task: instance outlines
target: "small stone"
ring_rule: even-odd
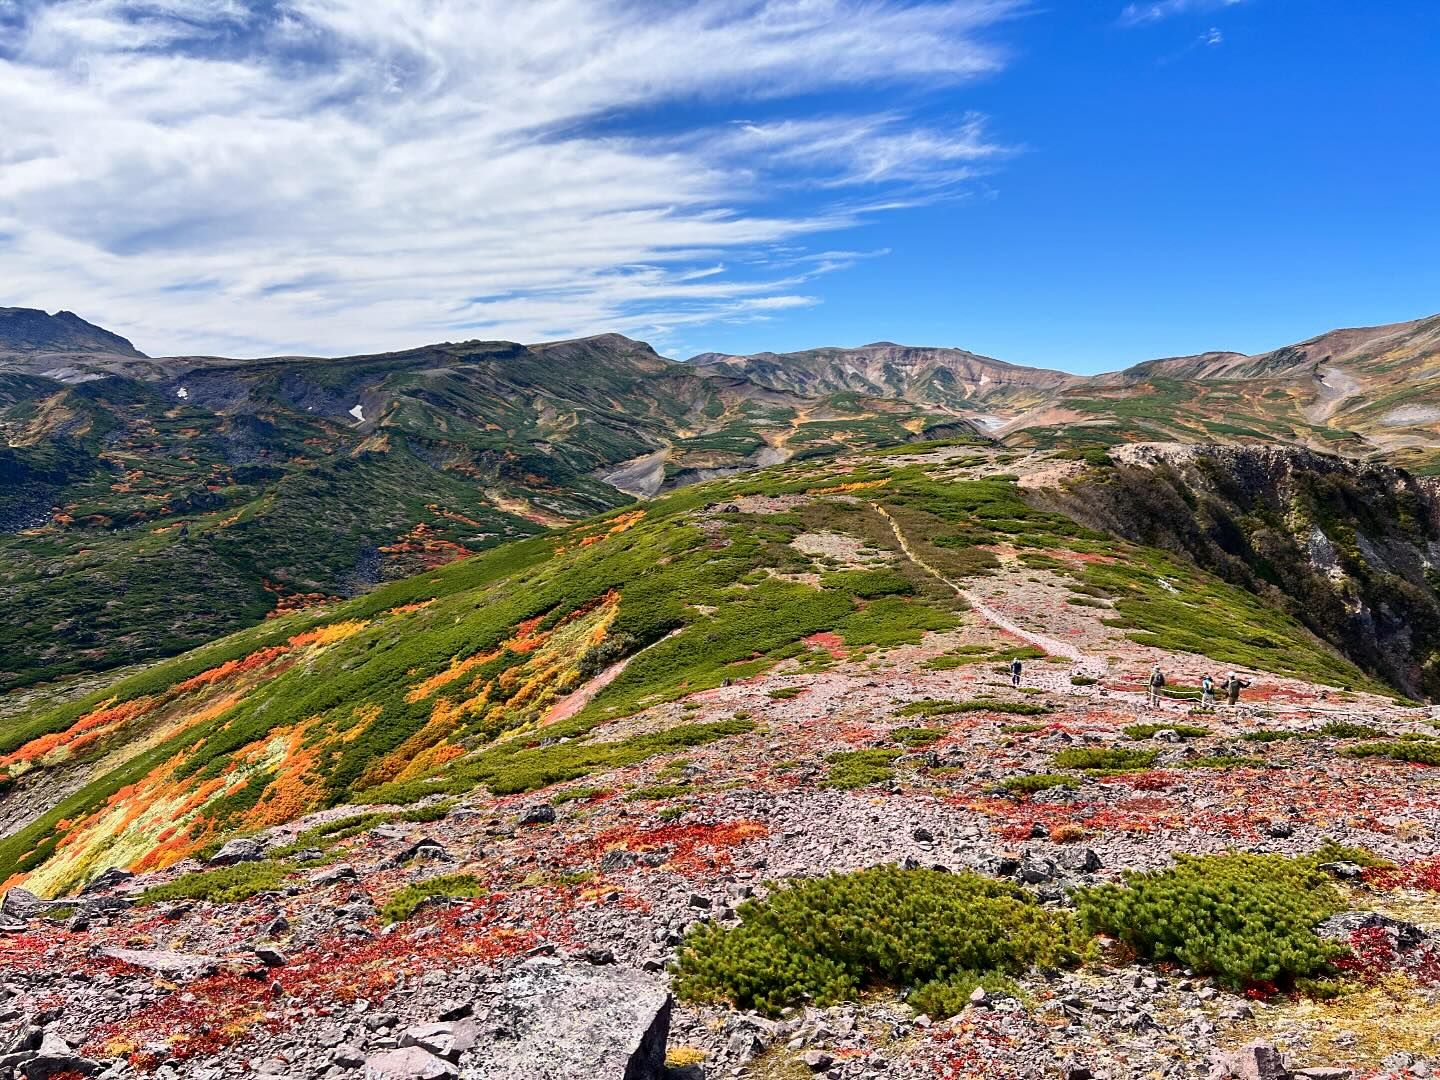
[[[309,880],[311,885],[321,886],[338,883],[344,881],[353,881],[358,879],[358,875],[354,868],[348,864],[341,863],[326,869],[312,876]]]
[[[358,1068],[365,1063],[365,1055],[354,1044],[341,1043],[331,1051],[330,1058],[332,1063],[344,1069],[353,1069]]]
[[[471,1002],[460,1000],[452,1000],[442,1004],[438,1013],[438,1018],[443,1021],[452,1021],[462,1019],[473,1015],[473,1006]]]

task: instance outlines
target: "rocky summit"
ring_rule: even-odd
[[[777,1078],[1422,1078],[1440,1064],[1440,736],[1432,707],[1434,568],[1440,519],[1433,483],[1396,468],[1290,448],[1162,444],[1024,450],[963,439],[817,457],[686,487],[386,584],[353,599],[300,609],[105,683],[32,694],[0,732],[0,1075],[146,1077]]]

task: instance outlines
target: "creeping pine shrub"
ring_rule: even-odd
[[[150,887],[139,896],[140,904],[146,904],[184,900],[202,900],[220,903],[237,902],[259,893],[278,889],[291,867],[285,863],[272,861],[258,861],[187,874],[167,883]]]
[[[1086,930],[1111,935],[1148,960],[1180,963],[1236,989],[1267,983],[1286,990],[1331,973],[1331,962],[1345,951],[1343,946],[1320,938],[1312,928],[1346,906],[1314,859],[1288,859],[1282,856],[1234,853],[1216,856],[1175,855],[1177,866],[1166,870],[1125,874],[1125,885],[1103,885],[1078,893],[1078,917]]]
[[[1331,720],[1324,724],[1319,731],[1320,736],[1339,739],[1375,739],[1382,738],[1386,735],[1384,731],[1370,725],[1346,721]]]
[[[1123,729],[1123,733],[1131,740],[1142,740],[1151,738],[1160,730],[1172,730],[1182,739],[1207,737],[1211,734],[1210,729],[1200,726],[1184,724],[1170,724],[1150,722],[1130,725]]]
[[[380,914],[385,923],[396,923],[406,920],[423,905],[432,900],[472,898],[482,895],[485,891],[478,879],[468,874],[439,876],[405,886],[396,892],[381,909]]]
[[[1340,749],[1340,754],[1358,758],[1377,757],[1432,766],[1440,766],[1440,741],[1394,741],[1386,742],[1364,743]]]
[[[748,900],[737,910],[742,922],[728,930],[712,923],[698,925],[686,938],[675,967],[677,992],[688,1000],[723,1000],[771,1014],[802,1000],[824,1007],[876,988],[910,989],[909,1003],[934,1017],[958,1013],[977,984],[996,988],[1033,966],[1055,968],[1074,964],[1080,959],[1080,942],[1068,913],[1047,911],[1016,886],[970,874],[884,866],[800,882],[776,891],[765,900]]]
[[[1053,760],[1055,767],[1062,769],[1100,770],[1109,771],[1138,771],[1150,768],[1158,756],[1158,751],[1117,748],[1089,748],[1081,747],[1063,750],[1056,754]]]
[[[1056,787],[1075,788],[1079,786],[1079,782],[1075,777],[1064,774],[1034,774],[1008,777],[999,784],[1000,788],[1007,792],[1018,794],[1031,794]]]
[[[896,716],[929,716],[982,711],[1021,715],[1041,715],[1051,711],[1048,706],[1030,703],[988,699],[978,699],[956,702],[927,699],[907,704],[896,710]]]
[[[924,746],[929,745],[945,737],[946,730],[929,727],[906,727],[892,728],[890,736],[893,740],[908,746]]]
[[[893,761],[900,756],[900,751],[884,749],[865,749],[865,750],[834,752],[827,759],[831,767],[824,786],[848,790],[883,782],[893,778]]]

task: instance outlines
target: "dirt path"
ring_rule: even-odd
[[[987,604],[975,594],[966,590],[942,574],[913,551],[895,519],[881,506],[875,508],[888,522],[903,552],[912,562],[949,587],[969,604],[976,613],[996,627],[1037,647],[1052,655],[1061,656],[1074,662],[1088,673],[1099,676],[1108,672],[1108,664],[1100,658],[1087,656],[1072,644],[1023,628]]]
[[[540,726],[549,726],[572,717],[588,704],[598,693],[613,682],[636,657],[680,633],[682,628],[670,632],[666,636],[609,667],[555,704],[541,717]]]

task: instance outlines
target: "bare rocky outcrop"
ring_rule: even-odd
[[[1280,607],[1353,662],[1412,697],[1440,695],[1440,600],[1433,585],[1440,570],[1440,483],[1382,463],[1362,462],[1292,446],[1155,443],[1135,443],[1110,450],[1111,465],[1026,491],[1034,503],[1128,540],[1169,550]]]

